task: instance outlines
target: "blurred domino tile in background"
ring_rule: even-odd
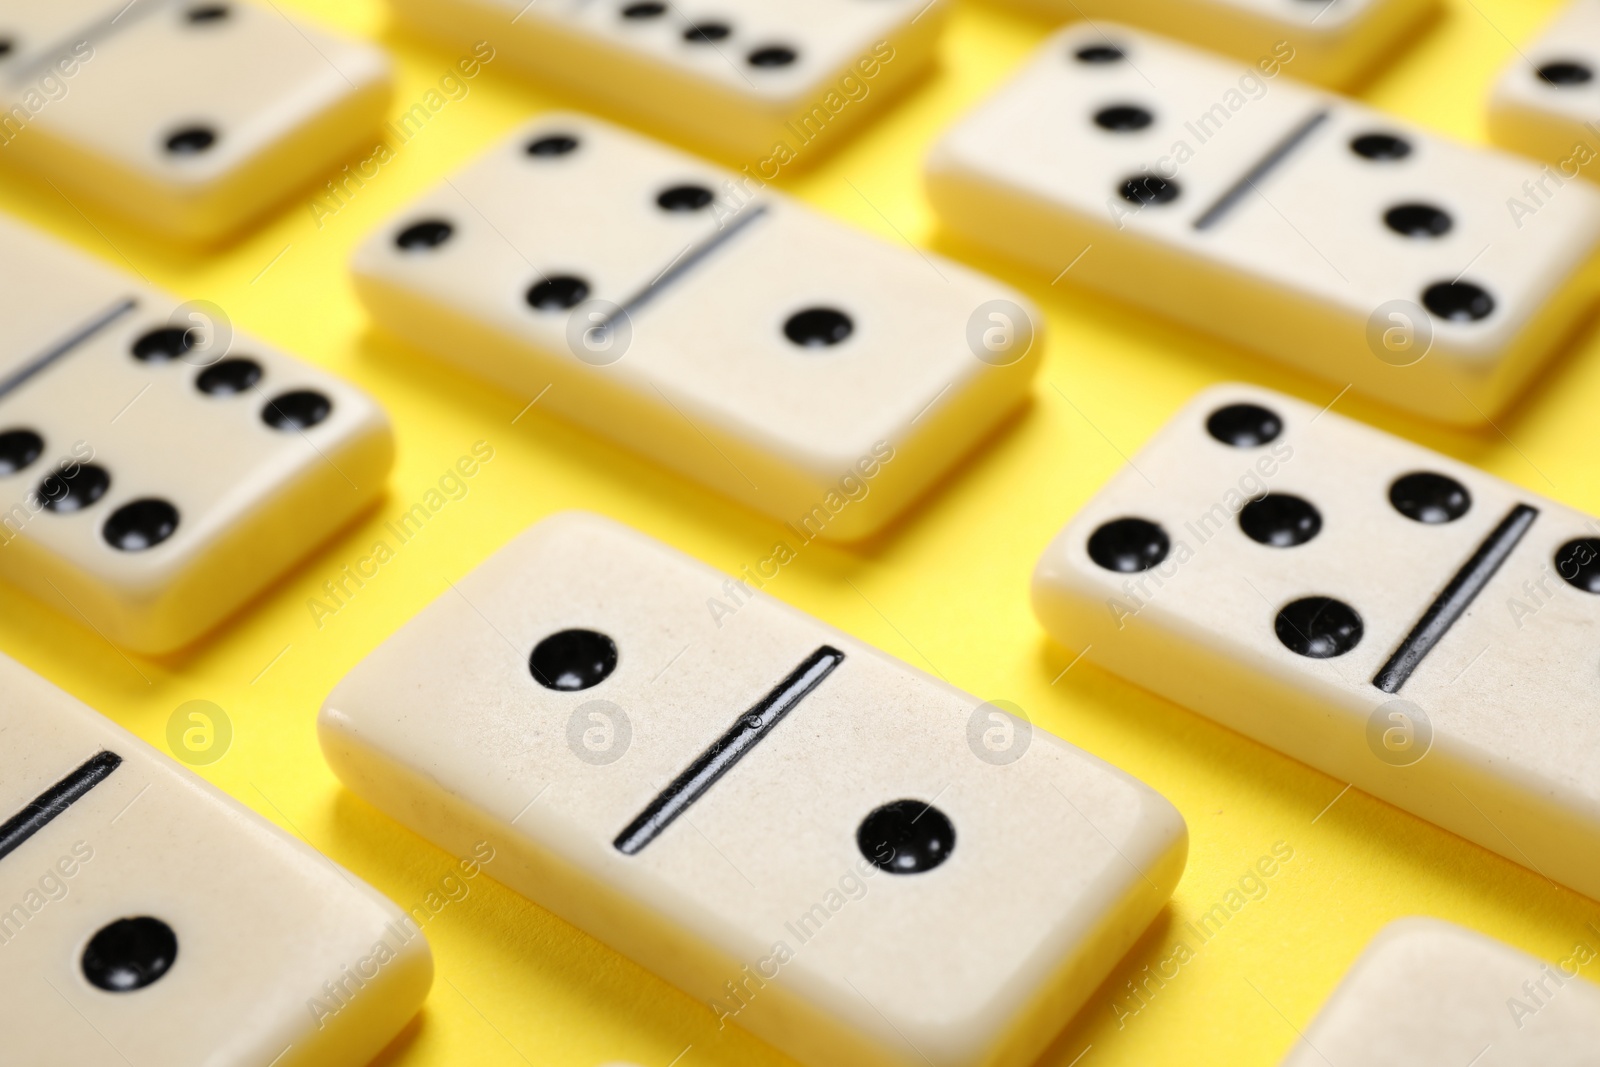
[[[166,239],[208,243],[230,235],[357,149],[370,147],[391,97],[390,63],[384,52],[368,44],[340,38],[287,18],[274,6],[236,0],[22,0],[0,9],[0,155],[28,168],[73,201],[88,201]]]
[[[523,0],[393,0],[397,14],[430,37],[463,45],[486,38],[529,72],[730,161],[756,166],[768,181],[783,167],[808,164],[849,130],[869,121],[888,99],[930,66],[949,3],[945,0],[815,0],[800,7],[782,0],[726,0],[703,18],[671,0],[568,0],[531,4]]]

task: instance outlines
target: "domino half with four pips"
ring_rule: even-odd
[[[0,575],[123,647],[147,653],[169,652],[187,645],[221,622],[380,495],[394,454],[388,419],[372,399],[350,385],[233,330],[220,308],[198,302],[182,304],[16,222],[0,221],[0,511]]]
[[[75,202],[92,202],[171,239],[206,243],[229,235],[350,153],[371,148],[392,92],[390,62],[381,50],[290,19],[273,5],[237,0],[16,0],[0,11],[0,158],[30,168]]]
[[[815,160],[851,129],[864,124],[891,96],[930,66],[949,5],[946,0],[817,0],[800,7],[787,0],[722,0],[714,4],[657,0],[393,0],[397,14],[433,39],[452,41],[462,48],[483,39],[526,69],[714,155],[747,166],[763,180]]]
[[[592,515],[571,512],[538,523],[444,593],[357,666],[330,694],[318,722],[325,757],[350,788],[445,849],[487,839],[496,851],[494,876],[710,1005],[805,1064],[1001,1067],[1031,1063],[1164,905],[1184,865],[1187,832],[1176,810],[1146,786],[1001,709],[955,689],[629,529]],[[739,606],[731,617],[711,609],[730,598]]]
[[[7,1065],[75,1064],[84,1067],[359,1067],[377,1054],[418,1010],[432,981],[431,951],[414,922],[378,892],[14,661],[0,655],[0,989],[0,1031]]]
[[[1022,403],[1043,353],[1037,315],[1015,291],[963,267],[856,231],[758,184],[622,130],[574,114],[552,114],[533,121],[376,232],[353,258],[357,291],[381,327],[512,391],[520,406],[556,412],[793,526],[801,537],[853,540],[877,531],[908,506]]]
[[[1572,182],[1530,216],[1507,209],[1542,174],[1538,165],[1496,151],[1452,142],[1354,102],[1295,83],[1293,63],[1239,64],[1117,25],[1076,25],[1050,38],[1012,81],[944,136],[927,160],[927,189],[942,220],[960,234],[1032,262],[1053,277],[1079,281],[1413,412],[1456,424],[1483,424],[1509,403],[1576,325],[1596,295],[1595,253],[1600,244],[1600,190]]]
[[[1033,581],[1034,607],[1045,628],[1070,651],[1587,895],[1600,898],[1600,581],[1600,522],[1419,446],[1274,392],[1232,384],[1207,390],[1190,403],[1077,514],[1041,557]]]

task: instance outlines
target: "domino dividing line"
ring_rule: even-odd
[[[26,364],[0,382],[0,400],[4,398],[55,362],[71,353],[113,322],[137,307],[137,299],[127,298],[91,319],[73,333]]]
[[[31,801],[19,812],[0,826],[0,861],[79,800],[120,766],[122,758],[114,752],[102,750]]]
[[[819,647],[788,676],[746,712],[643,810],[614,841],[614,847],[625,855],[637,855],[770,733],[780,720],[818,686],[846,658],[841,651],[826,645]]]
[[[68,56],[75,45],[81,42],[98,44],[143,18],[165,8],[175,7],[177,0],[117,0],[114,11],[97,17],[66,36],[39,50],[11,71],[11,86],[18,87],[46,71],[58,60]]]
[[[1397,693],[1415,670],[1484,589],[1538,517],[1537,509],[1523,503],[1515,506],[1489,535],[1429,608],[1373,680],[1374,686],[1386,693]]]
[[[1212,227],[1230,212],[1274,170],[1284,162],[1322,125],[1330,118],[1331,111],[1324,109],[1309,116],[1231,187],[1193,223],[1193,228],[1201,232]]]
[[[732,222],[690,249],[649,283],[626,299],[619,308],[594,327],[602,332],[608,329],[616,319],[630,316],[661,292],[758,219],[767,213],[768,205],[761,203],[737,212]]]

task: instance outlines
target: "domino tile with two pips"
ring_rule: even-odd
[[[624,526],[586,513],[564,513],[536,524],[450,588],[367,657],[328,696],[318,723],[327,761],[351,789],[446,850],[487,839],[497,851],[493,876],[708,1004],[723,1023],[744,1027],[805,1064],[978,1066],[1030,1064],[1165,904],[1185,864],[1187,833],[1177,810],[1148,787],[999,707],[962,692]],[[710,609],[731,597],[740,606],[730,617]]]

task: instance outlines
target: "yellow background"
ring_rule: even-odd
[[[940,234],[919,187],[920,162],[931,142],[1020,62],[1050,27],[978,0],[958,0],[935,71],[816,169],[785,181],[788,190],[869,231],[964,258],[1027,292],[1048,316],[1048,353],[1030,406],[886,536],[863,548],[807,547],[767,591],[982,697],[1016,701],[1041,725],[1144,779],[1176,803],[1191,827],[1191,859],[1171,906],[1043,1057],[1046,1064],[1275,1064],[1370,937],[1389,919],[1422,912],[1464,923],[1548,958],[1561,959],[1581,940],[1600,947],[1600,906],[1374,799],[1337,782],[1080,662],[1052,685],[1072,656],[1048,642],[1028,610],[1028,576],[1041,548],[1066,520],[1193,392],[1214,381],[1247,378],[1325,405],[1336,389],[1032,272],[953,245]],[[584,102],[535,89],[501,56],[320,228],[303,189],[246,239],[208,256],[174,251],[99,215],[86,218],[47,186],[0,171],[0,205],[181,295],[219,303],[239,326],[356,382],[384,403],[397,426],[399,461],[379,510],[320,550],[212,639],[170,662],[126,657],[85,629],[7,589],[0,591],[0,647],[161,748],[170,714],[186,700],[210,700],[225,709],[236,730],[230,751],[200,773],[411,908],[450,871],[453,860],[345,792],[321,760],[313,725],[323,695],[381,639],[530,522],[573,506],[610,514],[728,571],[767,556],[778,527],[628,453],[533,411],[511,423],[528,401],[467,380],[369,330],[344,266],[358,239],[535,111]],[[597,1064],[615,1057],[651,1067],[789,1062],[638,967],[485,878],[428,926],[439,973],[424,1010],[380,1062],[408,1067]],[[1600,340],[1586,333],[1495,428],[1476,435],[1435,429],[1346,395],[1336,410],[1420,441],[1591,513],[1600,512],[1600,470],[1593,449],[1600,376]],[[1376,105],[1453,136],[1482,141],[1484,100],[1494,76],[1558,5],[1556,0],[1447,0],[1442,16],[1361,94]],[[306,603],[480,438],[496,458],[343,608],[317,626]],[[1146,1006],[1119,1022],[1113,1005],[1140,968],[1168,957],[1183,931],[1280,840],[1295,856]],[[275,0],[283,8],[379,41],[399,60],[396,112],[417,100],[460,57],[392,26],[379,0]]]

